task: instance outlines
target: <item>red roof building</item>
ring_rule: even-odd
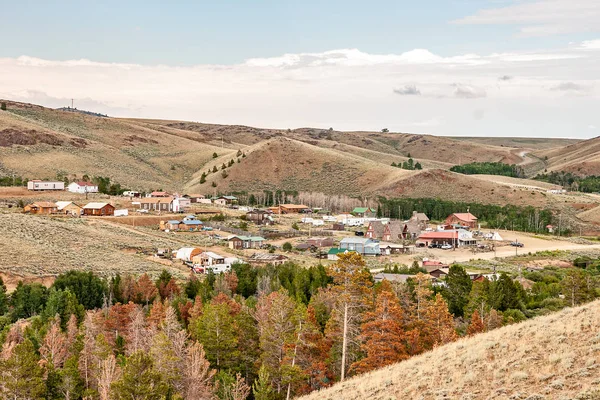
[[[445,221],[446,224],[451,225],[459,225],[471,228],[473,229],[477,227],[478,218],[469,212],[466,213],[455,213],[449,216]]]

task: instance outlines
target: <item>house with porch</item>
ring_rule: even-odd
[[[57,208],[57,212],[67,215],[77,216],[81,215],[82,209],[82,207],[70,201],[58,201],[57,203],[56,201]]]
[[[57,212],[57,204],[52,202],[42,201],[26,205],[23,210],[24,213],[35,214],[52,214]]]
[[[261,247],[266,240],[262,237],[258,236],[240,236],[236,235],[228,238],[229,248],[241,250],[246,249],[257,249]]]

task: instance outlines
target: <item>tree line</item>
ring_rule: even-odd
[[[579,191],[586,193],[593,193],[600,192],[600,176],[591,175],[589,176],[577,176],[570,172],[561,171],[559,172],[554,171],[549,173],[539,174],[533,178],[533,179],[559,185],[570,190]]]
[[[379,201],[381,209],[381,215],[392,218],[405,220],[411,217],[414,210],[425,213],[433,220],[442,221],[452,213],[469,211],[478,218],[478,222],[483,226],[493,229],[510,229],[520,231],[541,233],[545,232],[546,226],[555,222],[555,217],[550,210],[537,208],[529,206],[524,207],[508,204],[503,206],[475,203],[458,202],[446,200],[425,198],[400,198],[388,199],[380,196]],[[565,229],[560,234],[567,234],[569,230]]]
[[[526,275],[535,284],[528,290],[504,273],[497,279],[472,282],[462,265],[452,265],[445,286],[432,285],[431,277],[418,271],[407,283],[374,282],[360,254],[345,254],[328,268],[320,265],[306,268],[290,263],[280,266],[255,267],[237,263],[228,274],[191,275],[185,282],[179,282],[165,270],[155,281],[145,274],[138,277],[117,275],[105,280],[90,272],[71,271],[59,276],[50,288],[34,283],[20,283],[10,296],[0,284],[0,393],[2,398],[31,399],[228,399],[287,399],[329,386],[338,381],[403,360],[466,335],[471,335],[566,306],[574,306],[598,297],[595,267],[549,270]]]
[[[525,173],[522,167],[511,163],[511,165],[499,162],[473,162],[467,164],[451,166],[450,171],[468,175],[475,174],[498,175],[519,178],[525,178]]]

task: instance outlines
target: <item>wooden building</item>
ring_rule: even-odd
[[[90,216],[113,216],[114,214],[115,207],[108,203],[97,202],[89,203],[83,207],[83,215]]]
[[[80,216],[82,212],[82,207],[70,201],[58,201],[57,203],[56,201],[57,208],[57,212],[67,215],[78,216]]]
[[[253,222],[258,225],[270,225],[274,223],[271,217],[270,217],[272,213],[270,211],[266,210],[255,209],[246,213],[246,220]]]
[[[469,212],[465,213],[455,213],[446,218],[445,223],[448,225],[458,225],[469,228],[473,229],[477,228],[478,220],[474,215]]]
[[[42,202],[37,202],[26,205],[23,210],[24,213],[37,214],[51,214],[57,212],[57,204],[50,202],[40,201]]]

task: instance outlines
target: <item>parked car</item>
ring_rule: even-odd
[[[361,231],[355,231],[355,236],[364,236],[365,233]]]
[[[453,246],[449,244],[443,244],[440,248],[444,250],[448,250],[453,248]]]
[[[432,243],[430,244],[429,244],[428,248],[439,248],[442,246],[436,243]]]
[[[138,213],[148,213],[148,210],[146,209],[140,209],[136,210]]]
[[[514,247],[522,247],[520,248],[524,247],[524,244],[520,242],[516,241],[512,242],[509,244]]]

